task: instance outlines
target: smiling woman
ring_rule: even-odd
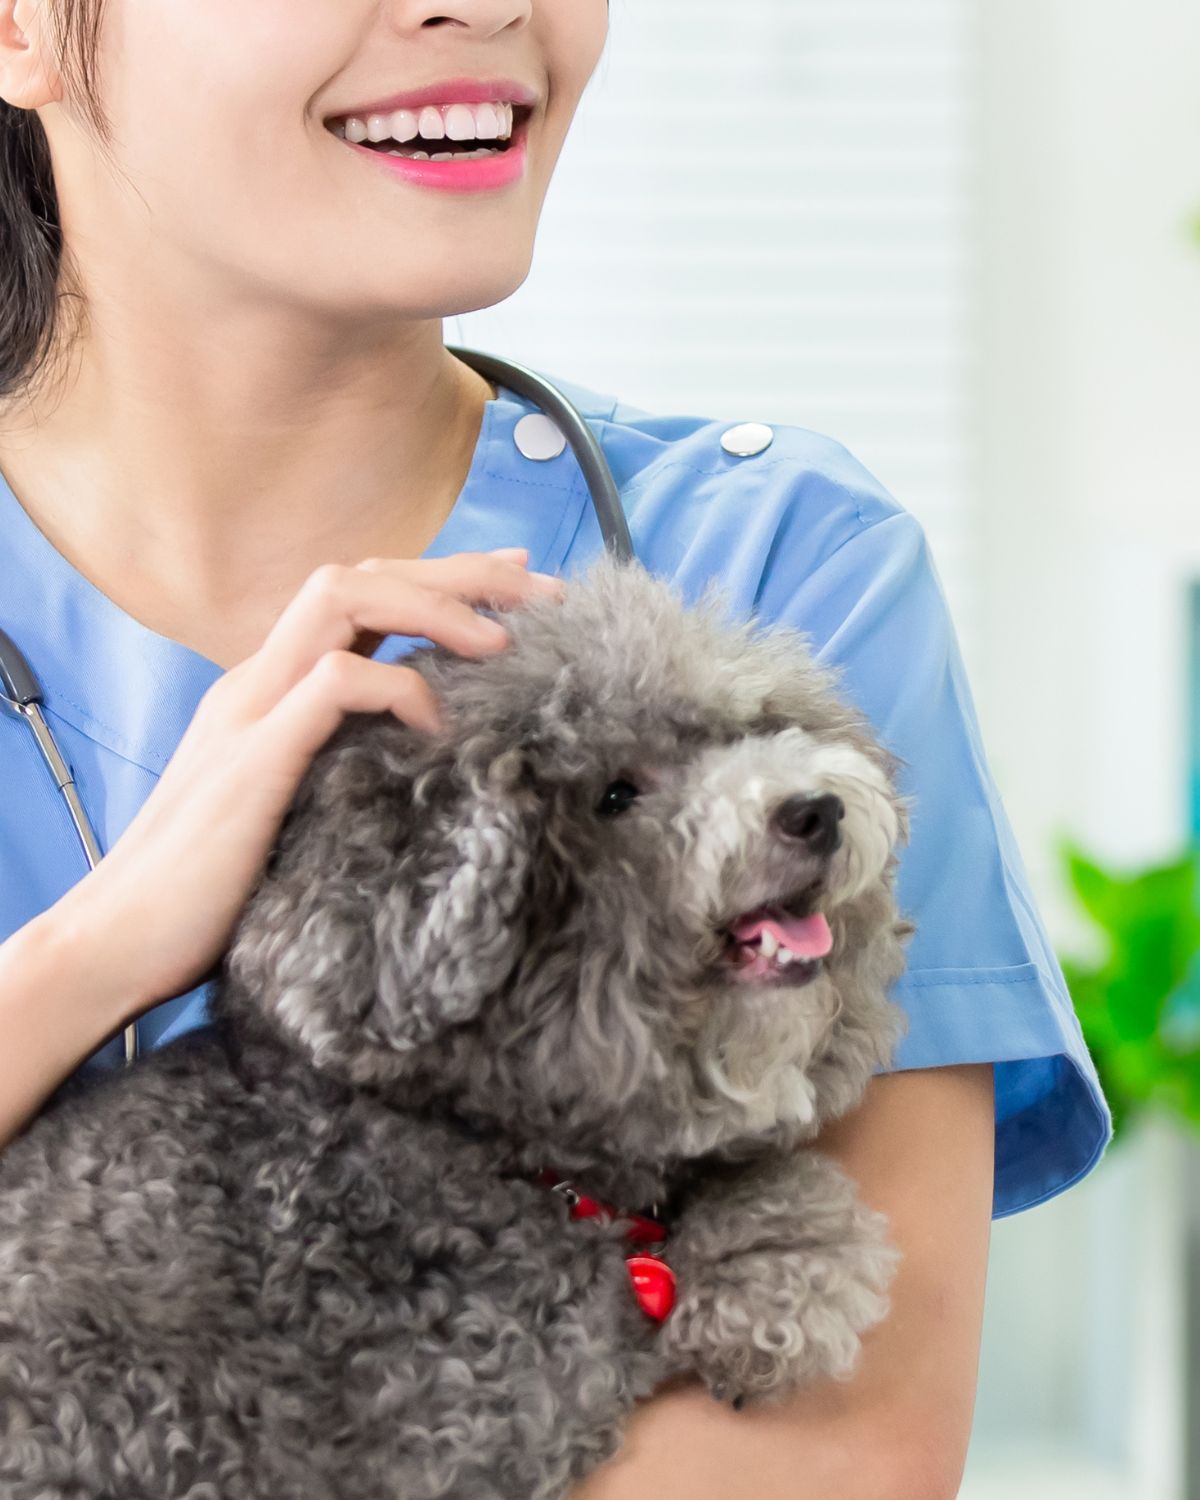
[[[27,654],[105,855],[87,874],[70,839],[45,836],[62,814],[18,724],[0,720],[0,1143],[122,1059],[120,1029],[135,1017],[145,1048],[163,1051],[210,1023],[211,980],[310,761],[347,714],[389,712],[419,734],[440,727],[437,699],[403,658],[425,640],[478,656],[506,650],[508,631],[481,611],[562,592],[604,545],[573,458],[518,392],[489,383],[445,349],[443,319],[504,301],[529,275],[542,207],[566,136],[608,36],[603,0],[0,0],[0,625]],[[1107,1141],[1108,1115],[991,775],[938,576],[919,524],[839,442],[798,426],[646,411],[584,385],[559,380],[605,447],[642,563],[692,601],[716,582],[734,614],[799,628],[900,764],[916,816],[897,876],[901,907],[917,928],[896,997],[910,1025],[890,1077],[873,1079],[864,1107],[819,1144],[844,1162],[891,1221],[904,1256],[894,1318],[879,1327],[858,1381],[746,1424],[688,1392],[647,1403],[628,1456],[589,1481],[588,1500],[656,1490],[703,1500],[792,1496],[795,1472],[829,1476],[829,1500],[952,1495],[969,1431],[989,1213],[1012,1213],[1063,1190],[1092,1167]],[[770,885],[750,892],[731,858],[720,908],[756,964],[821,963],[826,938],[819,894]],[[796,825],[833,841],[837,821],[831,803]],[[672,668],[681,679],[710,665],[681,652]]]

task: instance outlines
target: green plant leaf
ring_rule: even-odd
[[[1087,969],[1064,956],[1060,962],[1073,1004],[1089,1047],[1106,1047],[1116,1042],[1118,1038],[1107,1002],[1107,988],[1101,977],[1101,972]]]
[[[1200,906],[1197,901],[1200,848],[1193,846],[1176,859],[1140,870],[1109,870],[1068,837],[1058,844],[1065,874],[1081,905],[1107,939],[1105,958],[1098,964],[1086,965],[1063,955],[1060,959],[1071,997],[1114,1119],[1114,1140],[1136,1119],[1151,1110],[1163,1110],[1191,1128],[1200,1129]]]
[[[1084,908],[1105,931],[1112,925],[1120,908],[1118,884],[1112,875],[1086,856],[1078,846],[1068,842],[1064,844],[1068,873],[1073,888]]]

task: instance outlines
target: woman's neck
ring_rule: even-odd
[[[154,357],[121,380],[121,361],[102,378],[97,362],[83,358],[69,390],[0,423],[0,471],[35,524],[81,574],[138,621],[229,668],[258,648],[276,618],[315,566],[327,561],[353,564],[368,556],[417,557],[440,530],[467,478],[491,386],[444,350],[439,324],[424,327],[422,344],[377,360],[310,367],[307,378],[275,360],[257,372],[223,356],[220,369],[206,369],[203,354],[156,373]]]

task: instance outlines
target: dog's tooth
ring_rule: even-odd
[[[774,957],[780,945],[778,939],[774,933],[768,929],[764,929],[761,934],[760,945],[762,954],[769,959]]]
[[[791,950],[784,947],[780,947],[776,955],[776,962],[779,966],[784,967],[791,963],[795,957]]]

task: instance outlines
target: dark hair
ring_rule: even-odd
[[[61,225],[47,137],[35,110],[15,107],[0,98],[0,402],[17,393],[31,394],[39,376],[49,373],[50,361],[60,344],[69,340],[77,329],[61,327],[59,303],[72,299],[82,307],[83,299],[68,256],[64,258]],[[65,100],[81,107],[106,155],[110,145],[110,128],[96,91],[95,73],[103,0],[52,0],[49,10],[57,65],[64,82]]]

